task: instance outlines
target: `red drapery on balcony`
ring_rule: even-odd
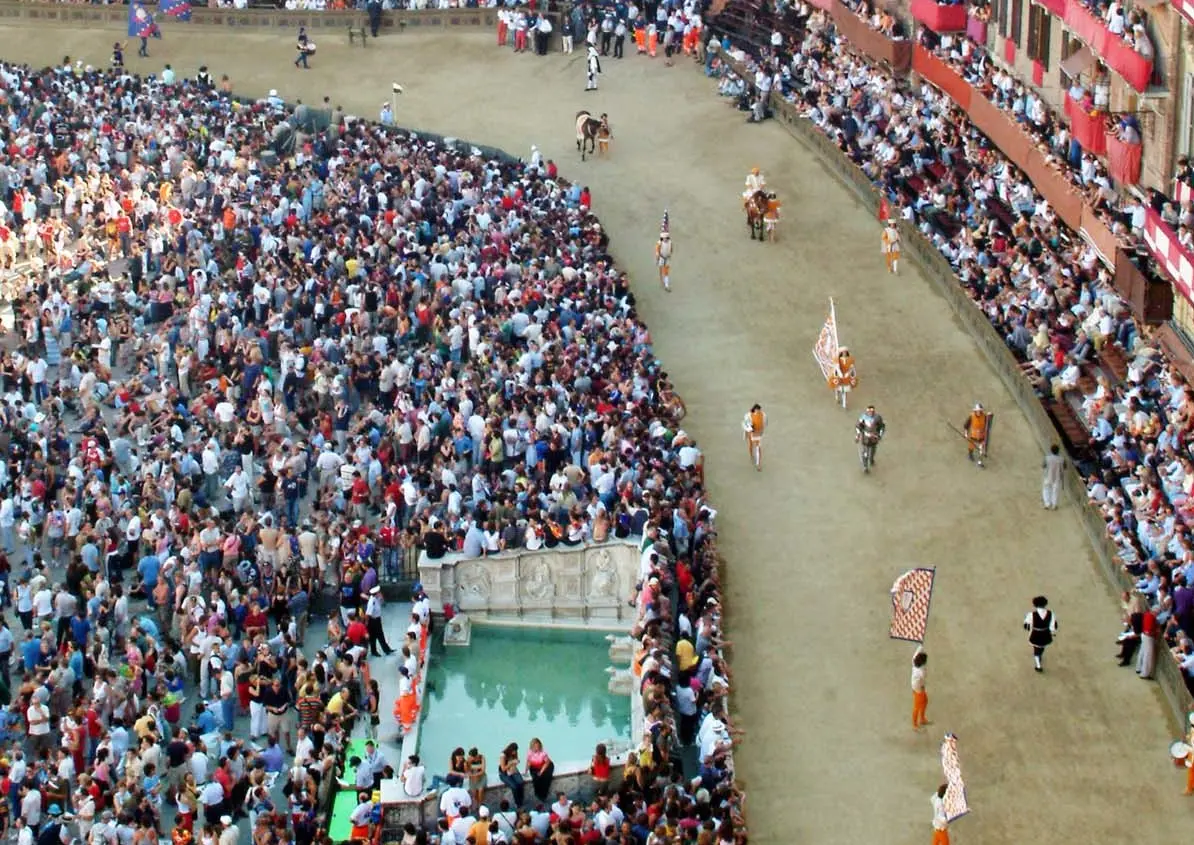
[[[1144,230],[1144,240],[1155,260],[1162,266],[1174,285],[1175,290],[1189,302],[1194,303],[1194,256],[1178,242],[1177,235],[1152,208],[1147,208]]]
[[[1096,17],[1078,0],[1065,0],[1064,23],[1072,32],[1089,45],[1094,53],[1138,91],[1145,92],[1152,75],[1152,60],[1145,58],[1135,51],[1121,36],[1111,33],[1102,20]]]
[[[1106,142],[1109,172],[1113,179],[1122,184],[1137,184],[1140,178],[1142,166],[1142,143],[1128,143],[1121,141],[1113,132],[1107,132],[1106,137]]]
[[[935,32],[942,32],[965,31],[967,27],[967,11],[964,4],[950,5],[939,4],[931,0],[912,0],[910,10],[913,17]]]
[[[969,15],[967,19],[966,30],[967,36],[972,40],[981,45],[985,45],[987,40],[987,22],[973,15]]]
[[[1085,111],[1079,103],[1075,102],[1067,94],[1065,110],[1071,121],[1071,129],[1074,137],[1085,150],[1097,155],[1104,155],[1107,151],[1107,135],[1105,125],[1105,115],[1101,113],[1092,115]]]

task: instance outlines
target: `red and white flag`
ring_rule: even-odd
[[[829,312],[813,350],[813,355],[819,366],[825,379],[829,381],[835,370],[835,364],[839,349],[838,341],[835,308],[831,297],[830,301]]]
[[[892,616],[889,634],[891,638],[923,643],[925,638],[935,577],[935,570],[931,568],[918,568],[906,572],[896,579],[891,590]]]
[[[943,801],[946,818],[950,822],[969,813],[965,786],[958,757],[957,738],[953,733],[945,735],[941,748],[942,765],[947,788]]]

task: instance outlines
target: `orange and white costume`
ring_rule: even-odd
[[[855,361],[848,348],[844,346],[840,348],[828,381],[831,389],[836,390],[840,389],[848,391],[856,387],[858,383],[855,366]]]
[[[670,291],[670,262],[673,252],[673,246],[668,231],[662,231],[655,246],[655,253],[656,261],[659,271],[661,283],[666,290]]]
[[[1189,795],[1194,794],[1194,714],[1190,715],[1189,720],[1191,724],[1191,728],[1187,731],[1186,742],[1191,749],[1186,755],[1184,763],[1187,773],[1186,789],[1184,794]]]
[[[972,461],[976,460],[981,467],[985,456],[990,420],[990,416],[983,408],[981,404],[977,404],[963,425],[963,430],[966,436],[968,447],[968,459]]]
[[[743,422],[744,434],[748,450],[748,454],[757,471],[761,471],[762,452],[761,444],[766,424],[766,416],[760,406],[756,404],[745,414]]]
[[[752,449],[761,442],[765,431],[766,421],[766,416],[760,407],[749,411],[744,415],[743,426],[746,440]]]
[[[888,220],[882,232],[881,244],[889,272],[897,274],[901,248],[901,236],[893,220]]]
[[[774,240],[775,236],[776,227],[781,218],[780,214],[782,206],[774,193],[769,193],[768,198],[767,210],[764,215],[764,220],[766,232],[769,239]]]

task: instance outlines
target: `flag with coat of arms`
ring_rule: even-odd
[[[151,13],[140,2],[133,2],[129,5],[128,28],[128,36],[137,38],[160,37],[160,32]]]

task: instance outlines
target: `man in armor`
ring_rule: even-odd
[[[873,405],[868,405],[856,424],[856,436],[855,441],[870,448],[870,463],[874,463],[878,444],[885,434],[885,423]]]

